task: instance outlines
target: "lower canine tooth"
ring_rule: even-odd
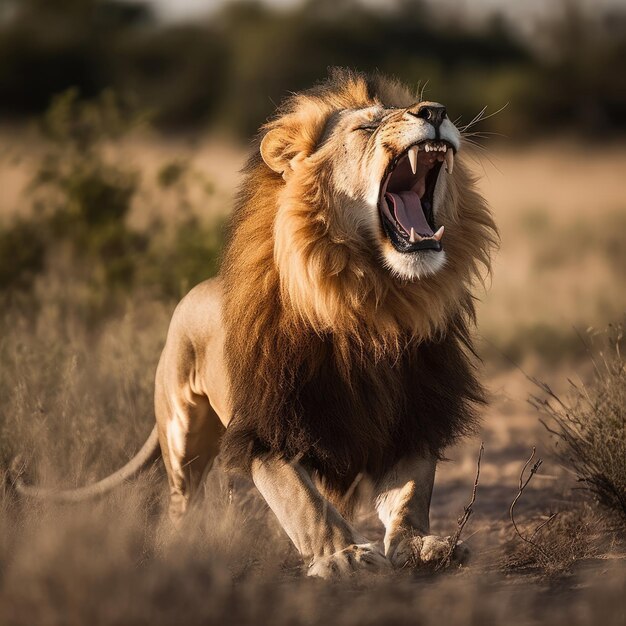
[[[408,152],[408,156],[412,172],[414,175],[416,174],[417,166],[418,149],[417,146],[412,146]]]
[[[450,150],[447,150],[445,156],[446,164],[446,168],[449,174],[452,174],[454,166],[454,154],[452,149],[448,149]]]
[[[442,238],[444,233],[444,226],[441,226],[433,236],[433,240],[434,239],[437,241],[441,241]]]
[[[415,232],[413,227],[412,226],[410,233],[409,239],[410,243],[414,243],[422,241],[425,238],[420,235],[416,233]]]

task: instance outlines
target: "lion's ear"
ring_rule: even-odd
[[[263,160],[269,168],[280,174],[285,178],[290,174],[296,164],[304,158],[304,154],[295,150],[291,139],[288,134],[281,128],[273,128],[266,133],[261,142],[260,147],[260,152]]]

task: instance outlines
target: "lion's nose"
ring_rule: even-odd
[[[431,123],[436,128],[438,128],[446,117],[447,113],[446,109],[443,105],[436,103],[419,103],[406,110],[409,114],[419,118],[424,119]]]

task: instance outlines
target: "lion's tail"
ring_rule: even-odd
[[[102,496],[111,491],[140,472],[152,461],[157,459],[160,455],[157,426],[155,425],[146,441],[138,452],[128,463],[112,474],[93,484],[74,489],[59,490],[52,488],[43,488],[26,484],[22,477],[24,465],[19,457],[14,459],[9,470],[9,483],[19,496],[23,497],[62,503],[78,503]]]

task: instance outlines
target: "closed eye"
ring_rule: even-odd
[[[369,124],[360,125],[353,130],[358,131],[363,131],[371,133],[377,130],[379,123],[367,123]]]

